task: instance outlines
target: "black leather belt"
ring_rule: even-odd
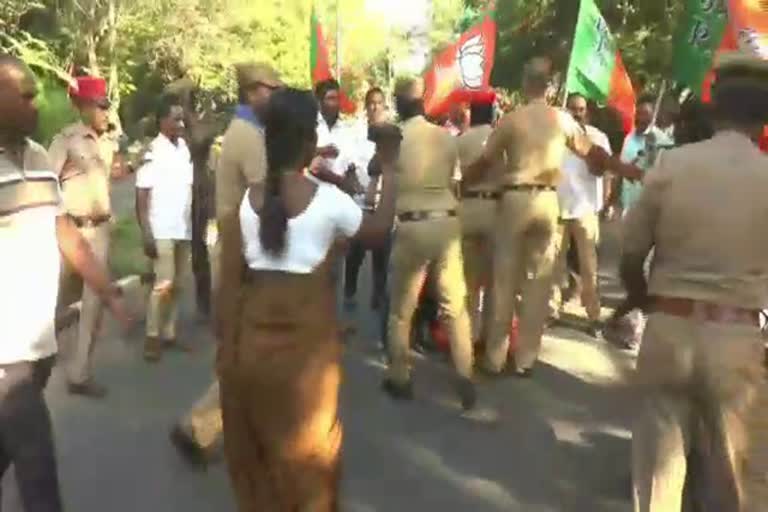
[[[444,210],[430,211],[410,211],[399,214],[397,217],[400,222],[416,222],[420,221],[441,219],[453,217],[457,215],[455,210]]]
[[[70,217],[78,228],[90,228],[97,227],[110,221],[111,221],[111,215],[91,216],[78,216],[70,215]]]
[[[476,199],[497,200],[501,198],[501,192],[481,191],[466,191],[462,193],[462,199]]]
[[[507,185],[503,186],[504,192],[515,191],[556,191],[556,187],[550,185],[534,184],[518,184],[516,185]]]

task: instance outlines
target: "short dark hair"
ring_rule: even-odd
[[[377,94],[382,95],[380,96],[385,96],[385,94],[383,90],[379,87],[375,86],[370,88],[367,92],[365,96],[364,104],[367,105],[371,102],[373,96]]]
[[[182,103],[179,97],[175,95],[164,95],[159,101],[155,112],[158,123],[163,119],[169,116],[173,107],[182,107]]]
[[[318,83],[315,87],[315,96],[318,101],[322,101],[330,91],[340,91],[340,85],[338,81],[333,78],[329,78]]]
[[[21,59],[15,56],[8,53],[0,52],[0,66],[4,66],[8,65],[13,66],[26,66]]]
[[[26,64],[19,58],[13,55],[6,53],[0,52],[0,68],[12,68],[18,70],[24,70],[28,69]]]
[[[716,121],[727,122],[749,127],[759,125],[763,125],[768,117],[768,91],[759,84],[740,82],[724,82],[719,85],[716,83],[713,89],[713,116]]]
[[[568,95],[566,103],[570,103],[572,99],[575,99],[580,98],[586,100],[587,100],[586,96],[584,94],[577,92],[572,92]]]
[[[492,103],[482,102],[474,102],[470,104],[470,126],[487,125],[493,123],[494,107]]]

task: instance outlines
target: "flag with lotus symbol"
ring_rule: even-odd
[[[487,14],[480,22],[461,35],[458,41],[438,54],[424,76],[425,86],[424,104],[426,113],[430,116],[439,116],[448,112],[450,106],[458,96],[464,101],[471,101],[474,93],[487,95],[494,63],[496,42],[496,23],[492,14]]]

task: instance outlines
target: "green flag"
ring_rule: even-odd
[[[631,130],[634,121],[635,105],[635,96],[631,81],[624,65],[614,37],[594,0],[582,0],[577,21],[567,78],[566,87],[568,92],[578,92],[588,98],[607,104],[615,109],[621,114],[625,131]]]
[[[724,0],[686,0],[686,8],[675,38],[673,70],[675,80],[689,88],[698,96],[702,95],[702,86],[708,73],[712,67],[714,56],[722,40],[728,22],[727,9]]]

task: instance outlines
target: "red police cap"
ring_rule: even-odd
[[[76,77],[74,83],[69,89],[70,96],[74,99],[98,102],[99,103],[107,102],[107,86],[106,82],[103,78],[90,76]]]

